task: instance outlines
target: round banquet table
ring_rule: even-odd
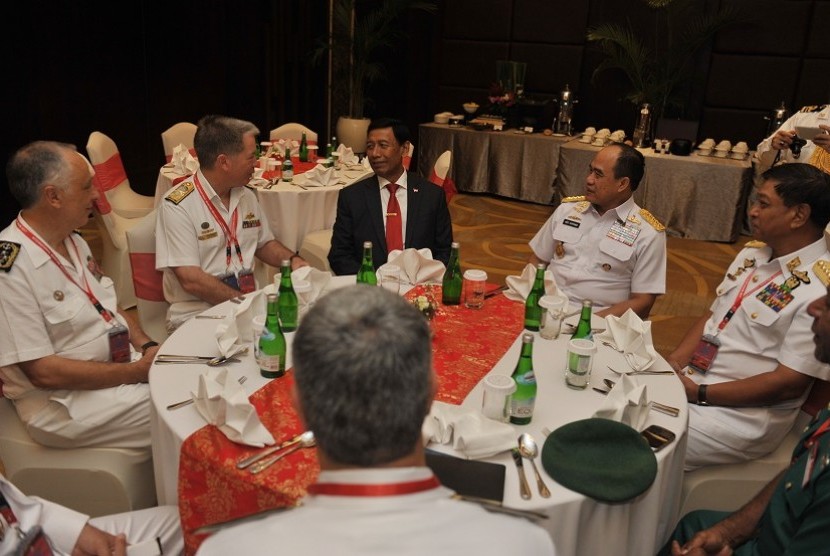
[[[680,408],[678,418],[650,410],[647,425],[658,424],[676,432],[676,440],[657,453],[658,469],[654,483],[647,491],[632,501],[622,504],[602,503],[559,485],[544,471],[539,458],[537,464],[551,492],[551,498],[541,498],[538,494],[531,466],[526,464],[525,470],[533,495],[530,500],[521,500],[519,493],[519,481],[515,466],[508,451],[485,460],[506,466],[503,504],[508,507],[545,512],[548,517],[538,523],[552,535],[559,555],[593,555],[613,552],[624,554],[654,554],[672,531],[679,511],[688,416],[687,404],[681,383],[673,374],[632,377],[647,386],[649,399]],[[174,411],[166,410],[167,405],[188,398],[207,368],[204,364],[154,364],[150,372],[153,453],[158,502],[162,504],[175,504],[178,500],[177,487],[180,450],[187,437],[206,426],[193,404]],[[590,389],[574,390],[565,385],[563,373],[566,344],[569,336],[563,334],[556,340],[545,340],[535,333],[534,366],[539,387],[533,420],[529,425],[515,426],[517,438],[522,431],[532,433],[541,449],[545,436],[542,429],[553,430],[569,422],[590,417],[602,404],[605,396]],[[218,319],[190,319],[166,340],[158,353],[204,355],[219,354],[213,338]],[[602,385],[602,378],[620,379],[606,367],[627,369],[623,355],[599,344],[590,385]],[[251,352],[227,367],[231,378],[248,377],[242,388],[250,395],[270,382],[260,376]],[[521,342],[519,335],[488,373],[509,375],[515,367]],[[480,381],[463,400],[462,405],[477,410],[481,407],[482,389]],[[354,284],[354,276],[333,277],[328,289]],[[209,310],[204,314],[227,314],[234,307],[227,302]],[[294,333],[288,333],[287,369],[292,364],[291,345]],[[661,358],[654,363],[653,369],[669,369],[668,364]],[[455,454],[451,447],[429,445],[439,451]],[[604,320],[595,318],[594,327],[604,327]],[[570,323],[579,317],[575,316],[565,320]]]

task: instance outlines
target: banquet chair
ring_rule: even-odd
[[[114,448],[80,448],[64,449],[47,447],[34,442],[26,431],[25,426],[18,416],[11,400],[0,395],[0,423],[4,423],[0,431],[0,454],[6,469],[5,476],[27,495],[38,496],[63,505],[94,517],[151,507],[156,504],[152,459],[150,450]]]
[[[310,266],[320,270],[331,272],[331,268],[327,257],[331,247],[331,242],[333,231],[331,228],[308,233],[305,237],[299,251],[299,256],[308,262]]]
[[[194,148],[194,138],[197,127],[195,124],[188,122],[178,122],[161,133],[161,137],[163,145],[166,161],[170,163],[175,148],[181,144],[188,148],[192,155],[196,156]]]
[[[138,223],[140,219],[136,218],[128,219],[120,216],[112,211],[104,214],[96,205],[93,215],[100,233],[103,249],[101,264],[103,274],[111,279],[114,283],[119,307],[125,310],[135,306],[137,302],[133,285],[129,256],[126,240],[126,231]]]
[[[696,509],[727,511],[735,511],[754,497],[765,485],[790,464],[792,457],[792,453],[806,426],[812,419],[830,400],[830,381],[816,380],[791,429],[785,436],[780,445],[772,452],[754,460],[730,464],[706,466],[684,474],[679,518]]]
[[[449,205],[452,197],[458,192],[452,179],[448,177],[450,167],[452,158],[452,152],[448,150],[439,156],[436,161],[428,181],[444,189],[447,203]]]
[[[166,324],[167,312],[169,305],[163,295],[163,273],[156,270],[155,259],[156,250],[155,237],[156,212],[155,210],[138,221],[136,225],[126,231],[126,239],[128,248],[132,279],[136,298],[138,316],[141,327],[150,338],[161,343],[166,339],[168,334]]]
[[[152,210],[154,205],[154,197],[137,194],[131,187],[122,162],[120,153],[114,141],[103,133],[95,131],[90,134],[86,147],[87,153],[96,173],[92,181],[102,195],[99,203],[107,205],[114,212],[124,218],[140,218]]]
[[[404,167],[407,172],[410,168],[411,162],[414,152],[414,146],[412,142],[409,142],[409,146],[404,153],[402,162]]]
[[[300,141],[302,137],[303,132],[305,132],[307,141],[311,143],[316,143],[318,138],[317,133],[311,130],[302,124],[291,122],[282,125],[276,128],[271,130],[269,136],[271,141],[282,139]]]

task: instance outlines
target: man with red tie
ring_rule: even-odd
[[[385,263],[390,252],[407,248],[430,248],[433,257],[447,265],[452,239],[452,227],[444,190],[413,173],[406,172],[403,165],[403,156],[408,147],[410,134],[406,125],[401,120],[382,118],[373,121],[369,126],[366,155],[375,174],[341,191],[338,200],[337,214],[328,259],[334,274],[356,274],[361,264],[363,243],[371,240],[373,247],[373,262],[376,268]]]

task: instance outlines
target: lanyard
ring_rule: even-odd
[[[83,265],[76,245],[70,235],[70,242],[75,252],[76,258],[81,267],[80,273],[84,281],[84,285],[79,284],[67,271],[52,249],[23,224],[19,217],[15,222],[19,230],[49,256],[50,260],[58,267],[68,280],[85,293],[92,304],[106,322],[112,325],[113,321],[113,315],[106,309],[103,306],[95,296],[83,270]]]
[[[782,274],[780,270],[771,276],[766,280],[748,292],[746,291],[751,278],[755,275],[754,269],[753,272],[747,276],[740,289],[734,302],[721,321],[718,326],[717,334],[718,333],[723,330],[739,308],[744,298],[752,294]]]
[[[385,484],[349,484],[327,483],[316,483],[309,486],[307,491],[311,494],[323,495],[367,497],[388,496],[417,493],[439,487],[440,483],[434,475],[426,479],[408,482]]]
[[[221,228],[226,239],[226,267],[230,268],[231,262],[231,249],[232,243],[243,270],[245,268],[240,245],[237,238],[236,232],[238,221],[238,205],[232,213],[230,229],[224,219],[215,206],[209,199],[201,184],[197,175],[195,175],[195,185],[205,205],[206,205],[214,219]]]

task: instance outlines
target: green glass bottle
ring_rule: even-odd
[[[527,296],[525,304],[525,308],[524,329],[538,332],[540,328],[543,310],[539,305],[539,301],[545,294],[544,278],[546,265],[542,263],[536,264],[536,273],[533,285],[531,290]]]
[[[305,131],[302,134],[301,141],[299,147],[299,162],[308,162],[309,152],[307,140]]]
[[[592,313],[592,302],[589,300],[583,300],[583,304],[579,321],[576,330],[571,338],[574,339],[591,339],[592,335],[591,321]]]
[[[357,283],[361,284],[377,285],[377,278],[373,264],[372,247],[372,242],[366,240],[363,245],[363,255],[361,265],[356,278]]]
[[[294,174],[294,170],[293,163],[291,159],[291,153],[290,148],[287,147],[285,151],[285,155],[282,166],[282,180],[290,183],[293,179]]]
[[[337,149],[338,145],[337,139],[336,136],[332,136],[331,141],[332,148],[332,152],[333,152]]]
[[[463,279],[460,267],[460,244],[452,241],[450,257],[442,281],[442,303],[445,305],[457,305],[460,303]]]
[[[257,359],[262,377],[270,379],[279,378],[285,374],[286,354],[286,342],[279,321],[279,303],[277,294],[267,294],[267,310],[265,328],[260,334],[258,345]]]
[[[525,332],[522,337],[522,343],[520,356],[512,377],[516,384],[517,389],[512,395],[511,402],[510,423],[521,425],[529,424],[532,419],[537,391],[537,385],[533,368],[533,345],[534,335]]]
[[[333,154],[332,144],[328,143],[326,147],[326,156],[324,165],[327,169],[334,165],[333,158]]]
[[[298,323],[298,298],[294,290],[291,275],[291,269],[290,260],[283,260],[281,264],[281,276],[279,288],[279,315],[283,331],[288,332],[296,330]]]

